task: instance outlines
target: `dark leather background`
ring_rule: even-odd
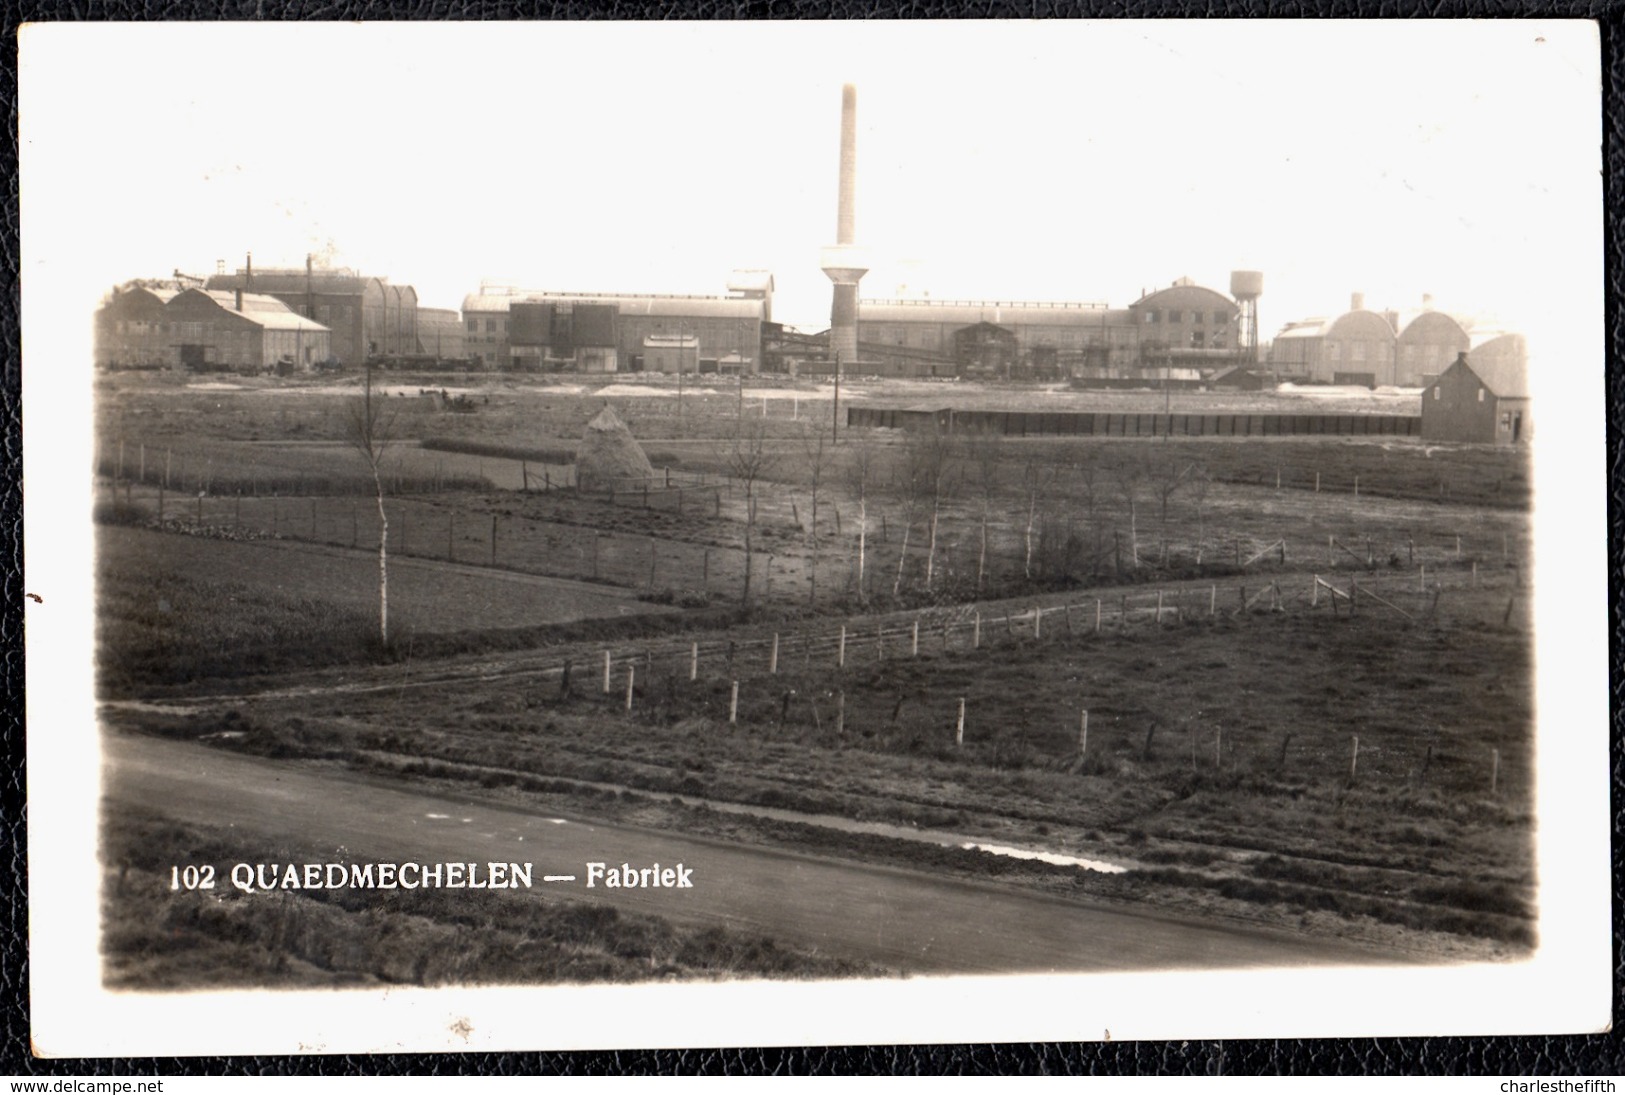
[[[1621,313],[1622,208],[1625,204],[1625,63],[1621,50],[1625,3],[1537,3],[1512,0],[1454,0],[1421,4],[1341,0],[1178,2],[1006,3],[984,0],[929,7],[895,0],[863,5],[804,0],[620,4],[604,0],[568,0],[546,4],[493,0],[417,0],[317,2],[112,0],[97,4],[4,0],[6,55],[0,86],[11,109],[5,144],[7,194],[0,315],[6,353],[0,399],[4,420],[0,489],[0,544],[5,564],[0,634],[6,689],[0,740],[5,762],[0,782],[0,1023],[0,1074],[78,1075],[145,1074],[750,1074],[1461,1074],[1618,1075],[1625,1071],[1625,1047],[1618,1033],[1557,1037],[840,1047],[646,1052],[66,1060],[38,1060],[29,1055],[22,622],[20,369],[15,101],[17,24],[22,21],[199,19],[280,20],[588,18],[852,18],[1128,16],[1233,17],[1558,16],[1598,19],[1602,26],[1609,345],[1608,385],[1610,693],[1616,700],[1610,727],[1613,813],[1614,1014],[1620,1011],[1621,810],[1622,765],[1620,712],[1621,578],[1625,568],[1625,327]]]

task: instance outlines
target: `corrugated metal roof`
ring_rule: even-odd
[[[1234,301],[1223,293],[1205,286],[1198,285],[1183,277],[1173,285],[1154,290],[1144,295],[1132,305],[1131,310],[1152,304],[1160,297],[1166,294],[1187,299],[1199,295],[1214,299],[1232,308],[1237,307]]]
[[[1469,354],[1468,365],[1490,391],[1498,396],[1508,398],[1529,398],[1529,391],[1527,362],[1520,358],[1496,357],[1474,362]]]
[[[1094,327],[1132,324],[1132,313],[1127,310],[1114,310],[1090,305],[1034,302],[906,301],[864,300],[859,303],[858,316],[859,322],[945,323],[967,325],[978,323]]]
[[[771,271],[756,269],[741,269],[733,271],[726,284],[726,288],[732,292],[772,292],[775,285]]]
[[[1312,319],[1299,322],[1275,335],[1275,341],[1290,339],[1302,339],[1320,337],[1324,334],[1328,324],[1324,319]]]
[[[242,309],[237,308],[237,295],[234,291],[215,290],[202,292],[223,310],[239,315],[266,329],[317,332],[328,332],[329,328],[294,312],[283,302],[273,297],[249,293],[242,294]]]

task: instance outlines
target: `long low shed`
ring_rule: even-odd
[[[1198,436],[1291,436],[1324,435],[1420,436],[1420,417],[1388,415],[1184,414],[1117,414],[1066,412],[1021,412],[954,410],[922,410],[876,407],[848,407],[847,426],[879,428],[909,428],[931,423],[945,423],[950,430],[1011,436],[1107,436],[1111,437]]]

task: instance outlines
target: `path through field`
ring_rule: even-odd
[[[1394,958],[1344,944],[1128,913],[912,872],[736,846],[683,836],[544,816],[503,805],[396,790],[358,779],[177,742],[109,733],[105,739],[109,799],[160,811],[180,822],[231,827],[243,838],[244,854],[281,844],[347,849],[348,862],[531,861],[540,896],[596,901],[689,923],[749,929],[838,956],[866,960],[911,973],[979,973],[1370,964]],[[587,861],[691,868],[693,889],[587,889],[584,878]],[[544,874],[577,875],[576,883],[543,883]]]

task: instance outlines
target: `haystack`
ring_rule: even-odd
[[[638,485],[635,481],[652,478],[654,471],[644,451],[621,419],[607,405],[588,425],[576,453],[576,484],[580,491],[599,491],[626,490]]]

